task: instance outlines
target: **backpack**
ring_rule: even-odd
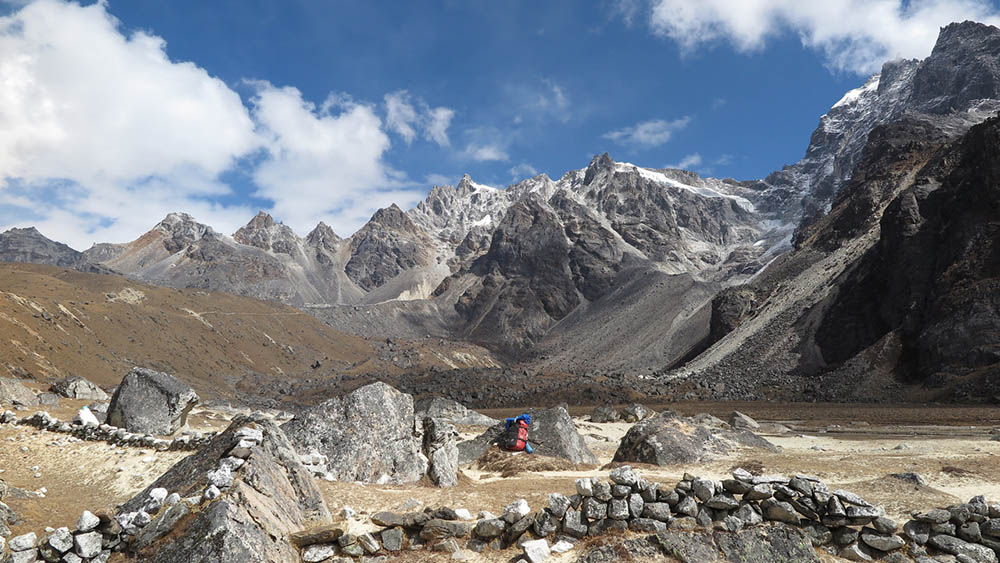
[[[508,423],[500,441],[500,446],[503,450],[510,451],[524,451],[527,444],[528,424],[521,416],[512,420]]]

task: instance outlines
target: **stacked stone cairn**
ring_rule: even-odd
[[[134,433],[108,424],[92,425],[76,424],[60,420],[44,411],[39,411],[30,416],[19,419],[13,411],[6,410],[0,416],[0,424],[12,424],[28,426],[51,432],[68,434],[79,440],[92,441],[103,441],[114,445],[150,448],[159,451],[194,451],[210,441],[215,434],[214,432],[196,435],[182,435],[169,440],[155,437],[149,434]]]
[[[791,525],[803,530],[816,548],[852,561],[912,561],[930,563],[945,561],[995,563],[1000,549],[1000,504],[988,504],[982,496],[968,503],[918,514],[901,528],[884,514],[883,509],[846,490],[831,490],[819,479],[805,474],[788,478],[777,475],[755,476],[740,468],[732,472],[732,478],[718,481],[687,475],[672,489],[643,479],[634,468],[623,466],[610,471],[610,482],[589,478],[576,480],[576,493],[570,496],[557,493],[549,494],[548,506],[534,513],[523,498],[507,506],[500,517],[483,511],[477,519],[447,508],[406,513],[380,512],[371,517],[375,524],[384,528],[380,533],[326,535],[321,544],[301,545],[303,561],[310,563],[347,561],[337,557],[361,557],[424,548],[447,553],[459,552],[463,545],[472,551],[499,550],[515,546],[524,550],[522,561],[533,563],[546,560],[551,553],[564,551],[583,538],[611,532],[653,534],[674,530],[714,530],[733,533],[757,525]]]
[[[40,539],[34,532],[11,538],[5,548],[0,537],[0,563],[34,563],[38,561],[73,563],[105,563],[113,552],[127,552],[144,548],[166,535],[187,515],[220,497],[232,486],[237,473],[256,446],[260,445],[264,434],[258,429],[247,426],[236,430],[238,442],[205,477],[205,486],[200,494],[184,498],[163,488],[154,488],[149,492],[141,509],[133,512],[120,512],[113,517],[102,514],[96,515],[84,510],[74,531],[64,527],[48,533]]]

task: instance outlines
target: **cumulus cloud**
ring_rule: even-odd
[[[822,51],[830,67],[836,70],[867,74],[878,70],[884,61],[897,58],[922,58],[928,55],[936,39],[940,27],[952,22],[970,19],[995,24],[1000,22],[1000,15],[994,5],[986,0],[828,0],[818,2],[804,2],[798,0],[653,0],[650,19],[653,30],[675,41],[686,51],[721,40],[730,42],[741,51],[760,50],[769,38],[785,33],[797,34],[805,46]]]
[[[650,120],[604,134],[603,137],[620,144],[644,148],[649,148],[659,146],[669,141],[674,133],[686,127],[692,119],[686,116],[672,121],[658,119]]]
[[[455,113],[452,109],[445,107],[430,108],[421,98],[414,101],[408,92],[403,90],[384,95],[386,110],[386,124],[388,128],[401,136],[408,145],[416,138],[418,128],[424,131],[424,138],[437,144],[442,147],[450,146],[450,140],[447,132]]]
[[[48,231],[80,246],[92,237],[119,236],[135,227],[130,223],[166,201],[183,202],[210,212],[199,197],[223,194],[229,190],[215,179],[240,156],[255,150],[260,144],[252,120],[238,95],[222,82],[191,63],[173,63],[166,55],[163,40],[141,31],[125,37],[101,2],[87,7],[54,0],[39,0],[0,20],[0,189],[5,192],[5,215],[34,220]],[[57,199],[38,197],[56,179],[62,187]]]
[[[370,213],[373,199],[409,204],[416,195],[400,189],[400,174],[391,170],[382,159],[391,144],[374,107],[356,102],[343,95],[333,95],[320,107],[303,99],[300,91],[292,87],[279,88],[267,83],[257,83],[257,93],[252,100],[253,114],[263,137],[268,157],[256,167],[252,177],[259,189],[254,196],[274,202],[273,214],[303,231],[323,219],[335,216],[337,227],[348,235],[361,225]]]
[[[170,60],[164,40],[148,32],[124,33],[104,1],[85,6],[63,0],[38,0],[0,18],[0,223],[3,227],[34,225],[47,235],[82,249],[97,241],[125,241],[139,236],[170,211],[185,211],[229,234],[251,217],[255,209],[234,194],[231,187],[220,180],[221,175],[238,169],[253,180],[258,198],[273,205],[268,210],[303,234],[322,218],[346,235],[362,224],[375,208],[394,202],[407,206],[422,196],[385,162],[390,145],[387,129],[411,140],[419,134],[443,146],[448,143],[447,131],[454,113],[448,108],[431,108],[402,96],[383,124],[374,106],[353,101],[345,95],[332,96],[319,107],[303,99],[296,88],[280,88],[265,82],[248,82],[254,94],[245,102],[234,90],[193,63]],[[414,106],[415,120],[405,109]]]

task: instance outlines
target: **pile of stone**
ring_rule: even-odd
[[[315,449],[311,449],[308,453],[300,455],[300,461],[310,474],[316,477],[323,478],[328,481],[336,481],[335,476],[328,470],[328,457],[320,453]]]
[[[956,556],[957,560],[994,563],[998,561],[1000,550],[1000,503],[990,503],[982,496],[976,496],[966,503],[914,514],[912,519],[903,525],[903,534],[913,544],[910,548],[911,555],[924,556],[928,550]]]
[[[7,561],[6,557],[12,563],[23,563],[39,561],[61,561],[69,563],[95,562],[102,563],[108,560],[114,548],[119,542],[113,523],[107,516],[98,516],[85,510],[80,517],[74,530],[64,527],[59,528],[40,538],[34,532],[11,538],[7,545],[11,553],[5,555],[3,546],[0,540],[0,560]]]
[[[0,414],[0,424],[12,424],[30,426],[43,430],[71,435],[75,438],[88,441],[103,441],[113,445],[150,448],[160,451],[185,451],[196,450],[211,440],[215,433],[193,434],[182,435],[169,440],[156,437],[147,433],[135,433],[107,424],[101,424],[97,426],[80,424],[62,421],[45,411],[39,411],[30,416],[19,419],[14,412],[8,410]]]

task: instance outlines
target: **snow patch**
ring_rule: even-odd
[[[867,93],[877,91],[880,81],[880,75],[876,74],[871,78],[861,87],[849,91],[831,108],[835,108],[856,102],[860,98]]]

